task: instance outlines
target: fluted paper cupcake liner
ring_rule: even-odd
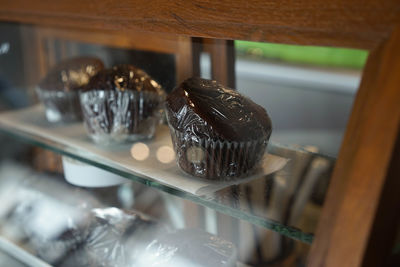
[[[153,137],[156,127],[161,122],[162,104],[165,96],[149,92],[116,91],[94,90],[93,91],[83,92],[80,93],[80,100],[86,128],[89,135],[96,143],[102,143],[133,141],[141,139],[147,139]]]
[[[40,87],[36,87],[36,92],[38,96],[41,101],[45,106],[46,117],[48,121],[53,122],[65,122],[82,121],[82,113],[79,100],[79,93],[76,91],[70,91],[44,90]]]
[[[177,161],[180,168],[185,172],[198,177],[213,180],[230,180],[247,176],[255,171],[259,164],[267,146],[268,139],[264,139],[253,141],[240,142],[222,141],[218,140],[216,141],[205,138],[199,137],[187,132],[183,133],[170,126],[170,130],[175,151],[177,155]]]

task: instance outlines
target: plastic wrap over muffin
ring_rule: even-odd
[[[45,106],[46,117],[49,122],[65,122],[78,121],[82,119],[82,114],[79,99],[78,91],[89,82],[89,79],[96,74],[99,70],[103,69],[103,63],[99,59],[90,57],[77,57],[62,61],[52,68],[49,72],[40,82],[36,88],[36,91],[40,99]]]
[[[136,262],[135,266],[142,267],[158,266],[169,267],[231,267],[236,266],[237,256],[237,250],[233,243],[222,239],[216,236],[199,229],[181,229],[171,233],[166,233],[153,240],[146,248]]]
[[[165,233],[169,229],[162,224],[150,219],[143,215],[134,211],[123,211],[117,208],[111,207],[91,210],[92,220],[90,226],[86,228],[87,236],[79,246],[71,251],[60,266],[65,267],[88,266],[102,266],[106,267],[111,266],[121,267],[128,266],[134,266],[137,257],[140,257],[144,248],[161,232]]]
[[[97,143],[122,142],[153,138],[156,127],[161,121],[162,105],[165,98],[165,93],[161,86],[145,72],[131,65],[119,65],[109,69],[103,70],[93,77],[80,93],[80,99],[86,128],[90,137]]]
[[[182,262],[187,263],[182,266],[234,266],[237,254],[235,246],[231,243],[199,229],[191,229],[173,230],[167,225],[160,221],[134,210],[124,210],[113,207],[106,207],[102,201],[94,196],[92,192],[71,186],[56,177],[42,174],[34,175],[31,170],[20,165],[13,165],[11,173],[7,162],[7,168],[1,169],[4,176],[0,181],[0,200],[2,204],[0,208],[0,226],[3,232],[8,239],[24,248],[53,266],[67,267],[110,266],[116,267],[135,266],[170,266],[179,267]],[[14,171],[17,166],[19,171]]]
[[[176,152],[179,167],[185,172],[198,177],[215,180],[228,180],[245,176],[254,172],[259,164],[265,152],[272,130],[271,121],[265,109],[235,91],[220,84],[215,81],[198,78],[191,78],[186,80],[169,94],[166,101],[166,112],[173,143]]]

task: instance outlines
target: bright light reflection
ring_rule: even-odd
[[[133,158],[139,161],[142,161],[148,158],[150,153],[149,147],[146,144],[139,142],[137,143],[136,143],[132,146],[130,151]]]
[[[174,151],[171,147],[167,146],[162,146],[157,150],[156,155],[157,159],[162,163],[166,164],[171,162],[175,159],[175,155]]]
[[[276,176],[275,180],[279,186],[284,187],[288,186],[287,185],[286,179],[283,177],[279,175],[277,176]]]

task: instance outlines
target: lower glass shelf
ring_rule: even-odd
[[[18,246],[14,244],[5,238],[0,235],[0,264],[3,266],[26,267],[25,266],[48,267],[52,266],[38,258],[27,252]]]
[[[273,144],[269,145],[266,161],[266,169],[260,175],[241,180],[239,184],[227,183],[211,183],[186,175],[179,170],[176,164],[168,130],[165,126],[160,126],[154,139],[149,141],[137,142],[133,144],[118,145],[103,147],[96,145],[89,140],[81,123],[62,125],[49,124],[45,119],[42,107],[36,106],[28,109],[0,114],[0,131],[39,147],[45,148],[78,161],[94,166],[120,176],[193,202],[231,216],[274,231],[291,238],[307,243],[311,243],[319,209],[323,199],[335,159],[298,149],[293,149]],[[80,178],[84,184],[88,176],[83,174]]]

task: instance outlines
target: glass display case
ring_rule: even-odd
[[[378,53],[388,53],[400,40],[396,31],[383,49],[376,50],[370,36],[381,37],[381,32],[368,28],[353,38],[347,33],[337,34],[331,22],[342,17],[331,15],[329,27],[311,26],[320,36],[302,26],[296,31],[289,19],[290,30],[276,29],[257,16],[246,22],[235,1],[230,9],[221,2],[210,9],[192,0],[194,14],[206,9],[203,20],[190,19],[185,11],[190,10],[184,3],[181,9],[162,2],[164,12],[147,10],[147,4],[139,1],[132,7],[124,0],[121,10],[102,1],[97,8],[86,6],[94,15],[83,14],[66,3],[46,6],[42,3],[25,9],[9,4],[0,9],[0,145],[0,204],[0,262],[20,266],[305,266],[307,259],[310,266],[333,266],[339,263],[343,245],[332,246],[349,242],[348,251],[356,251],[363,244],[363,252],[354,252],[359,264],[369,258],[364,254],[380,241],[372,239],[386,226],[393,231],[397,226],[388,224],[387,202],[393,203],[399,187],[394,178],[398,173],[398,126],[400,110],[394,102],[400,98],[390,78],[378,98],[369,95],[382,80],[366,80],[371,71],[393,64]],[[236,32],[224,16],[240,12]],[[378,120],[387,112],[393,114],[382,126]],[[371,128],[379,145],[367,142],[375,139],[366,134]],[[354,233],[354,244],[344,237],[349,231]],[[126,13],[143,10],[134,20]],[[367,229],[353,227],[365,219]],[[349,31],[357,26],[356,22],[349,20]],[[256,9],[247,6],[245,10],[259,15]],[[369,189],[372,197],[362,206]],[[320,46],[336,45],[350,48],[329,48]],[[384,243],[392,249],[393,240],[388,239]],[[265,42],[289,43],[293,46],[273,44]],[[391,24],[385,20],[380,25],[384,28]],[[359,17],[370,18],[366,10]],[[276,32],[267,39],[264,31],[271,33]],[[375,118],[370,112],[382,112]],[[254,24],[254,31],[245,33]],[[382,213],[382,223],[376,217]],[[365,110],[368,103],[373,111]]]

